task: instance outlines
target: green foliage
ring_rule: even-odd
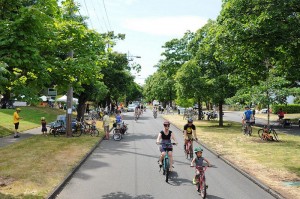
[[[276,113],[278,112],[280,108],[284,111],[283,112],[290,114],[295,113],[300,113],[300,104],[287,104],[289,105],[283,104],[279,104],[277,105],[273,105],[272,108],[273,112]]]

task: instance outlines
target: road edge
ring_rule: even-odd
[[[94,146],[81,160],[71,171],[62,181],[61,183],[54,188],[50,194],[48,194],[47,199],[55,199],[59,194],[65,186],[70,180],[76,172],[83,164],[87,159],[94,151],[100,144],[104,138],[105,137],[103,137],[99,139],[99,140]]]
[[[254,177],[249,175],[249,174],[240,168],[236,165],[226,159],[216,152],[211,149],[206,145],[203,142],[199,141],[198,141],[205,149],[209,151],[217,157],[233,168],[247,178],[253,182],[261,188],[266,191],[270,194],[277,199],[286,199],[282,195],[271,188],[263,183],[261,181]],[[182,129],[181,129],[174,124],[170,121],[171,124],[180,131],[182,131]]]

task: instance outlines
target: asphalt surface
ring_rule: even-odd
[[[133,113],[126,113],[125,118],[125,122],[129,124],[128,132],[121,141],[108,140],[103,140],[74,174],[56,198],[61,199],[100,199],[113,199],[117,198],[128,199],[145,199],[196,198],[200,197],[192,183],[192,179],[194,175],[194,169],[190,167],[190,160],[186,159],[183,149],[183,142],[182,131],[173,126],[171,128],[177,138],[179,145],[174,147],[174,170],[171,174],[169,183],[165,183],[165,178],[159,170],[157,162],[159,155],[158,146],[155,144],[157,135],[163,127],[163,121],[160,116],[156,119],[153,118],[151,112],[147,111],[136,123],[133,118]],[[206,172],[206,176],[208,187],[207,199],[250,199],[257,198],[272,199],[276,193],[270,194],[271,190],[255,179],[250,180],[246,173],[241,172],[236,168],[231,166],[220,158],[215,154],[206,149],[203,155],[210,161],[213,166],[208,168]]]

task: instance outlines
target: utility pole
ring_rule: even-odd
[[[73,88],[71,84],[70,84],[68,89],[67,96],[67,102],[66,119],[66,135],[67,137],[71,137],[72,135],[72,112],[73,92]],[[73,58],[74,52],[72,49],[68,54],[68,58]],[[70,7],[70,16],[73,16],[73,7]],[[74,6],[74,2],[73,0],[71,6]]]

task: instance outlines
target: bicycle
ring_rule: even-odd
[[[156,120],[157,116],[157,111],[154,111],[153,114],[153,115]]]
[[[195,167],[195,172],[197,177],[198,177],[197,183],[198,182],[196,185],[197,190],[200,194],[200,196],[204,199],[206,197],[208,185],[207,187],[206,183],[205,172],[207,168],[207,166],[196,166],[196,167],[194,166],[190,166],[193,167]]]
[[[264,126],[264,127],[258,130],[258,134],[259,136],[262,140],[271,141],[279,141],[277,133],[273,127],[271,126],[267,127],[269,126]],[[272,137],[271,135],[272,133]]]
[[[193,139],[188,139],[186,144],[185,147],[185,151],[186,157],[188,160],[189,155],[191,160],[192,158],[193,160],[193,143],[194,139],[192,138]]]
[[[168,182],[170,171],[170,161],[168,153],[170,151],[167,149],[171,149],[172,147],[172,145],[176,145],[176,143],[160,143],[158,144],[163,146],[166,150],[166,152],[162,162],[162,165],[160,167],[160,172],[162,167],[163,169],[163,175],[165,175],[165,181]],[[159,159],[158,162],[159,164]]]
[[[249,121],[245,121],[244,126],[243,124],[242,131],[244,135],[246,135],[251,136],[252,134],[252,129],[251,122]]]
[[[117,124],[115,121],[113,124],[114,129],[113,130],[113,139],[116,141],[120,141],[122,139],[122,135],[120,127],[120,124]]]

